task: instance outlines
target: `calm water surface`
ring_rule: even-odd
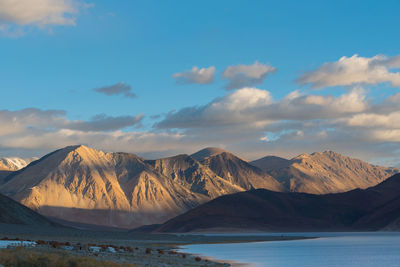
[[[291,267],[296,266],[319,267],[334,267],[338,266],[345,267],[400,267],[400,233],[378,232],[380,233],[309,233],[283,234],[286,236],[294,235],[307,236],[318,236],[321,238],[316,239],[289,241],[276,241],[268,242],[250,243],[199,245],[189,245],[182,248],[184,252],[193,253],[209,256],[216,259],[226,260],[230,260],[243,263],[247,263],[251,266],[264,267]],[[282,235],[282,233],[278,233],[275,235]]]

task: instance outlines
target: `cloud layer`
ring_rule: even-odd
[[[111,131],[123,129],[127,127],[139,126],[143,118],[143,114],[135,116],[122,116],[114,117],[101,114],[95,116],[89,120],[71,120],[67,119],[65,111],[59,110],[44,110],[33,108],[24,109],[15,111],[4,110],[0,110],[0,125],[2,125],[0,132],[0,136],[5,136],[17,134],[22,134],[32,132],[50,132],[65,129],[83,131],[81,132],[102,131]]]
[[[106,94],[104,95],[110,96],[117,95],[121,95],[128,98],[135,98],[136,96],[136,94],[132,92],[132,90],[131,86],[123,82],[119,82],[119,83],[113,85],[92,89],[95,91],[99,93]]]
[[[269,74],[275,72],[276,70],[275,68],[267,64],[260,63],[256,61],[253,65],[242,65],[230,66],[226,68],[222,74],[222,78],[229,81],[225,87],[227,90],[231,90],[246,87],[254,86],[263,83],[263,82]]]
[[[179,73],[176,73],[171,77],[175,78],[177,83],[180,84],[210,84],[214,82],[215,67],[211,66],[207,68],[199,68],[195,66],[190,70]]]
[[[40,151],[44,153],[67,145],[83,144],[111,151],[123,151],[137,153],[142,156],[153,158],[181,153],[191,153],[206,146],[219,146],[250,159],[272,154],[290,157],[303,153],[330,149],[338,152],[383,164],[400,164],[392,160],[400,157],[400,93],[390,96],[379,102],[373,101],[362,88],[355,88],[341,95],[305,94],[295,90],[280,100],[275,100],[269,91],[256,88],[244,88],[229,93],[204,105],[188,107],[169,113],[154,125],[153,130],[139,130],[144,115],[111,117],[104,115],[98,115],[88,120],[68,120],[64,111],[54,110],[26,109],[14,111],[0,110],[0,151],[25,151],[24,156],[37,156]]]
[[[310,84],[312,88],[320,89],[319,88],[334,86],[350,86],[358,84],[368,84],[375,85],[381,83],[388,83],[394,87],[400,86],[400,72],[390,72],[391,69],[400,68],[400,56],[390,57],[379,55],[369,58],[354,55],[351,57],[343,57],[338,60],[339,61],[326,63],[312,71],[307,72],[298,78],[298,83],[302,85]]]
[[[398,111],[400,107],[400,94],[391,96],[378,104],[367,97],[366,92],[361,88],[353,88],[348,92],[338,96],[311,94],[303,94],[295,90],[279,101],[274,100],[268,91],[255,88],[242,88],[221,98],[215,99],[206,105],[189,107],[170,113],[161,121],[155,124],[155,129],[166,130],[176,130],[193,139],[206,140],[215,143],[222,143],[234,150],[245,151],[248,157],[253,158],[269,154],[288,155],[293,156],[293,154],[331,149],[344,153],[366,159],[380,157],[382,158],[400,154],[400,115]],[[388,151],[387,146],[392,147]]]
[[[289,157],[304,153],[329,149],[352,156],[386,165],[400,165],[400,93],[374,99],[370,90],[364,90],[361,84],[376,84],[384,82],[396,85],[398,73],[389,71],[400,67],[400,56],[386,57],[380,55],[371,58],[353,57],[343,58],[337,62],[324,64],[315,70],[305,74],[303,84],[309,83],[316,88],[323,86],[346,86],[348,90],[330,95],[324,92],[294,90],[280,99],[275,99],[272,92],[254,87],[246,87],[227,92],[222,96],[201,105],[194,105],[172,111],[160,117],[152,117],[153,127],[149,127],[143,122],[144,115],[114,117],[103,114],[97,115],[87,120],[69,120],[65,111],[56,110],[26,109],[14,111],[0,110],[0,152],[27,151],[23,156],[39,156],[38,151],[47,152],[67,145],[84,144],[105,150],[133,152],[145,157],[153,158],[181,153],[191,153],[206,146],[219,146],[250,159],[273,154]],[[259,82],[275,69],[257,62],[250,66],[241,65],[232,67],[229,71],[230,82],[236,81],[235,75],[248,77],[240,82],[252,83]],[[99,93],[132,97],[131,87],[123,82],[114,85],[95,89]],[[193,74],[202,70],[194,69]]]
[[[339,118],[345,115],[360,113],[368,109],[368,103],[365,98],[363,89],[355,89],[348,93],[337,97],[332,96],[310,95],[302,95],[298,91],[294,91],[280,101],[273,101],[269,91],[253,88],[243,88],[229,94],[222,98],[218,98],[206,105],[202,106],[190,107],[184,108],[176,112],[169,113],[164,120],[154,126],[161,129],[170,128],[180,129],[203,128],[222,128],[230,125],[241,128],[246,128],[251,127],[263,129],[268,125],[280,121],[304,121],[318,119],[330,119]]]

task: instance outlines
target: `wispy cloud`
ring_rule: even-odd
[[[190,70],[179,73],[176,73],[171,77],[175,78],[177,83],[180,84],[210,84],[214,82],[215,67],[211,66],[207,68],[199,68],[195,66]]]
[[[136,96],[136,94],[132,92],[132,89],[130,85],[125,83],[126,82],[119,82],[119,83],[112,85],[98,88],[92,89],[95,91],[104,94],[108,96],[119,95],[123,95],[124,97],[131,98],[135,98]]]
[[[256,61],[253,65],[242,65],[230,66],[224,70],[222,74],[222,78],[230,81],[225,87],[227,90],[231,90],[246,87],[254,86],[263,83],[269,74],[275,72],[277,69],[267,64],[260,63]]]
[[[0,124],[3,126],[0,130],[0,136],[24,133],[26,131],[40,131],[48,132],[66,129],[82,131],[87,132],[94,131],[98,132],[120,130],[128,127],[139,126],[144,116],[143,114],[135,116],[108,116],[104,114],[99,114],[93,117],[89,120],[69,120],[66,116],[66,112],[62,110],[43,110],[35,108],[29,108],[15,111],[4,110],[0,110]]]
[[[108,116],[104,114],[100,114],[93,117],[88,121],[75,121],[69,122],[63,127],[65,128],[74,130],[85,131],[93,131],[97,132],[102,131],[112,131],[134,126],[139,126],[144,116],[143,114],[135,116],[120,116],[116,117]]]
[[[373,85],[381,83],[388,83],[395,87],[396,86],[400,86],[400,72],[390,72],[391,69],[400,68],[400,56],[388,57],[382,55],[378,55],[370,58],[354,55],[351,57],[341,57],[338,61],[325,63],[314,70],[305,73],[298,78],[297,82],[302,85],[310,84],[312,88],[320,89],[320,88],[332,86],[351,86],[357,84],[369,84]]]

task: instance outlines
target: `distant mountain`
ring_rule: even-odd
[[[367,188],[375,185],[383,181],[387,178],[395,174],[400,172],[399,168],[390,168],[373,165],[354,158],[347,157],[331,151],[326,151],[322,153],[317,152],[310,154],[304,154],[289,160],[276,157],[267,157],[251,162],[251,164],[258,167],[277,179],[288,191],[297,192],[303,192],[317,194],[323,194],[348,191],[357,188]]]
[[[46,218],[40,215],[26,207],[7,197],[0,194],[0,223],[11,224],[20,224],[40,226],[55,226],[56,224],[50,221]]]
[[[8,158],[0,158],[0,185],[4,183],[4,181],[8,175],[12,174],[13,172],[21,169],[25,167],[31,162],[36,159],[34,158],[30,158],[24,159],[15,157],[12,157]]]
[[[287,192],[275,192],[263,189],[254,190],[223,196],[211,201],[172,219],[160,226],[156,226],[155,229],[149,228],[157,232],[179,232],[223,230],[224,229],[232,231],[233,229],[241,231],[257,230],[270,231],[334,231],[377,230],[385,228],[395,229],[400,217],[400,174],[397,174],[378,185],[364,190],[358,189],[343,193],[321,195]]]
[[[7,182],[0,187],[0,191],[27,206],[44,215],[54,217],[68,221],[117,227],[132,227],[152,223],[161,222],[209,200],[203,195],[194,193],[160,173],[142,159],[134,154],[120,153],[106,153],[83,146],[71,146],[56,151],[31,164],[26,168],[7,177]]]
[[[211,169],[216,174],[232,184],[235,184],[247,190],[258,188],[264,188],[276,191],[284,190],[281,184],[274,178],[267,173],[229,152],[212,148],[207,148],[209,149],[202,150],[192,155],[192,157],[199,158],[201,163]],[[201,157],[198,155],[204,155]]]
[[[289,160],[284,158],[273,156],[266,156],[266,157],[253,161],[250,162],[250,164],[259,168],[264,171],[269,173],[271,172],[280,170],[280,169],[289,167],[291,164],[291,160]]]
[[[0,158],[0,171],[15,171],[21,169],[25,167],[31,162],[36,159],[34,158],[30,158],[24,159],[15,157],[11,157],[9,158]]]

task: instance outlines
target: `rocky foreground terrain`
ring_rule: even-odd
[[[52,254],[61,255],[65,254],[69,257],[89,257],[96,260],[118,263],[119,264],[132,264],[139,267],[144,266],[177,266],[188,267],[201,266],[220,267],[231,266],[230,262],[220,262],[195,255],[188,254],[183,251],[178,251],[181,245],[195,244],[243,242],[272,241],[302,239],[305,237],[277,236],[248,236],[244,235],[232,236],[179,235],[169,234],[150,234],[127,231],[112,232],[108,231],[88,231],[56,226],[45,227],[28,225],[6,224],[0,224],[0,239],[9,239],[31,240],[37,243],[36,247],[25,248],[30,254],[35,253]],[[0,248],[0,265],[1,263],[1,254],[2,250]]]

